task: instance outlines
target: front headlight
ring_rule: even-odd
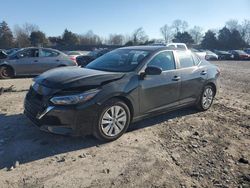
[[[76,104],[80,103],[85,102],[93,98],[100,90],[95,89],[97,90],[92,90],[79,94],[73,95],[61,96],[57,96],[50,99],[50,100],[53,104],[60,105],[67,105]]]

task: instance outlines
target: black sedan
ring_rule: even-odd
[[[242,50],[232,50],[228,52],[234,55],[234,59],[237,60],[250,60],[250,55],[245,52]]]
[[[83,67],[90,63],[90,62],[107,53],[111,50],[108,49],[98,49],[100,50],[96,50],[91,52],[86,55],[81,55],[76,57],[76,61],[78,65]]]
[[[217,56],[218,54],[218,59],[221,60],[233,60],[234,59],[234,55],[226,51],[224,51],[214,50],[214,52]]]
[[[84,135],[89,134],[93,134],[99,139],[107,141],[111,141],[120,137],[127,129],[130,123],[161,113],[183,107],[190,106],[194,106],[203,111],[208,110],[211,105],[219,87],[217,85],[220,72],[216,66],[204,60],[199,59],[196,55],[189,51],[170,50],[166,47],[146,46],[132,47],[121,48],[108,53],[88,64],[86,68],[74,67],[67,67],[50,70],[36,78],[25,99],[25,113],[40,129],[59,134]]]

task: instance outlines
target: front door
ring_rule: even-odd
[[[10,60],[12,61],[11,63],[15,69],[17,75],[35,75],[37,72],[37,68],[36,66],[39,60],[38,54],[39,52],[39,50],[35,48],[30,48],[32,49],[27,49],[22,51],[18,53],[16,59]]]
[[[140,110],[142,114],[145,114],[165,109],[166,108],[170,108],[174,106],[178,105],[179,92],[180,88],[179,72],[176,70],[176,66],[174,57],[173,52],[169,51],[161,52],[154,57],[152,59],[146,66],[156,66],[162,69],[162,73],[159,75],[147,75],[139,82],[140,86],[139,97],[140,95]]]

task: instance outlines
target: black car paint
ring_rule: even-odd
[[[84,67],[90,63],[92,61],[99,57],[100,57],[105,54],[109,52],[111,50],[107,49],[101,49],[103,50],[98,50],[94,51],[91,53],[87,55],[81,55],[76,57],[76,61],[78,65]]]
[[[35,119],[35,124],[39,126],[62,126],[69,127],[73,130],[74,134],[91,134],[93,126],[98,118],[99,108],[104,102],[114,97],[121,99],[128,105],[132,113],[132,121],[137,121],[150,116],[184,106],[195,104],[201,94],[203,87],[208,83],[212,85],[216,88],[217,84],[217,79],[219,75],[217,67],[204,60],[201,61],[199,65],[188,68],[180,69],[178,58],[175,59],[177,69],[163,72],[159,75],[143,75],[147,62],[151,60],[158,53],[169,49],[162,47],[134,47],[131,49],[146,49],[151,51],[151,55],[144,60],[137,68],[134,72],[124,73],[119,73],[100,71],[74,67],[61,68],[48,71],[35,79],[35,85],[32,87],[25,100],[25,112],[30,119],[34,121],[34,115],[32,115],[28,106],[32,99],[31,92],[32,90],[41,97],[40,105],[46,106],[43,109],[48,106],[52,105],[56,107],[51,111],[41,120]],[[95,88],[99,88],[100,92],[91,100],[81,104],[66,106],[54,105],[48,100],[53,96],[83,92]],[[41,111],[36,113],[41,113]]]

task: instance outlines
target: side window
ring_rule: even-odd
[[[27,49],[29,50],[25,50],[19,53],[18,56],[20,58],[25,58],[38,57],[38,53],[39,53],[38,49]]]
[[[186,47],[183,45],[177,45],[177,49],[186,50]]]
[[[154,57],[148,64],[150,66],[156,66],[162,68],[162,71],[171,70],[175,69],[175,62],[173,54],[171,51],[165,51],[167,52],[162,52]]]
[[[201,60],[200,59],[196,54],[192,54],[195,65],[198,65],[199,64]]]
[[[192,55],[190,52],[182,51],[177,51],[177,54],[179,58],[180,67],[182,68],[186,68],[191,67],[195,65],[194,62]]]
[[[39,57],[54,57],[59,55],[59,53],[51,50],[42,49],[40,52]]]

